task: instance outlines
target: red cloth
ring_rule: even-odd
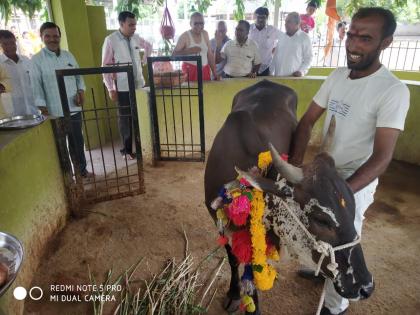
[[[306,14],[302,14],[300,15],[301,21],[301,30],[307,33],[313,29],[314,29],[315,25],[315,21],[314,21],[313,17]]]
[[[197,66],[189,63],[183,62],[182,65],[182,72],[186,74],[187,75],[189,75],[189,81],[198,81]],[[211,79],[211,74],[210,76],[211,70],[209,64],[208,64],[203,67],[202,68],[202,77],[203,81],[210,81]],[[188,76],[186,77],[188,80]]]

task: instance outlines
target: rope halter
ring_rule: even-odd
[[[324,258],[330,256],[331,262],[327,265],[327,269],[332,273],[335,279],[338,274],[338,265],[335,261],[335,252],[344,249],[357,245],[361,240],[359,236],[355,237],[357,238],[351,242],[341,245],[334,247],[330,244],[321,240],[317,240],[308,230],[299,219],[296,215],[290,208],[287,203],[281,200],[282,206],[286,209],[313,244],[313,249],[321,254],[317,264],[317,268],[315,271],[315,275],[318,276],[323,262]]]
[[[324,258],[329,256],[331,261],[327,266],[327,268],[332,274],[335,280],[339,272],[337,269],[338,265],[335,260],[335,252],[344,249],[352,247],[360,243],[361,239],[359,235],[351,242],[341,245],[334,247],[330,244],[321,240],[317,240],[308,230],[299,219],[296,215],[290,208],[287,203],[282,200],[280,201],[284,207],[289,213],[307,236],[311,240],[313,244],[313,249],[320,253],[321,255],[318,261],[316,270],[315,271],[315,276],[318,276],[323,262]],[[317,310],[316,315],[320,314],[324,302],[327,279],[326,277],[325,280],[323,290],[320,299]]]

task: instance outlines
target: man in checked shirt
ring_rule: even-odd
[[[73,55],[69,52],[60,48],[61,34],[60,28],[55,24],[51,22],[46,22],[41,25],[40,34],[45,47],[39,52],[32,57],[33,70],[30,74],[32,87],[36,106],[45,114],[52,115],[59,119],[64,116],[55,72],[56,69],[65,69],[80,68]],[[78,162],[82,177],[91,177],[94,175],[86,170],[87,165],[84,150],[84,141],[82,131],[82,119],[81,108],[84,102],[84,97],[85,85],[82,77],[77,75],[65,77],[65,84],[71,118],[71,131],[67,133],[70,153],[73,163]]]

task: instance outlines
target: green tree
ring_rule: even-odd
[[[359,8],[364,7],[375,6],[387,8],[391,10],[395,14],[397,21],[404,23],[414,23],[419,22],[420,18],[420,0],[337,0],[336,3],[338,12],[340,16],[345,16],[349,17],[353,15]],[[326,2],[324,0],[315,0],[319,6]],[[306,1],[310,2],[311,0]]]
[[[157,12],[158,8],[163,6],[165,2],[164,0],[146,1],[148,0],[118,0],[117,5],[115,9],[118,12],[125,11],[129,11],[135,14],[137,18],[142,19],[147,17],[151,17]]]
[[[195,12],[199,12],[203,14],[204,14],[208,11],[207,10],[211,5],[212,0],[194,0],[193,2],[193,6],[192,6],[190,11]]]
[[[243,20],[245,16],[245,7],[243,2],[245,1],[241,0],[235,0],[235,4],[236,8],[234,11],[234,16],[235,20],[240,21],[238,20]]]
[[[35,12],[40,11],[45,5],[44,0],[0,0],[0,15],[7,23],[14,9],[19,9],[25,14],[31,18],[34,16]]]

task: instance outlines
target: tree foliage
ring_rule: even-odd
[[[43,8],[45,4],[43,0],[0,0],[0,12],[1,18],[7,22],[9,19],[14,9],[18,9],[31,18],[34,16],[35,12],[39,11]]]
[[[165,2],[164,0],[157,0],[153,1],[143,0],[118,0],[117,5],[115,9],[118,12],[125,11],[129,11],[136,15],[137,18],[142,19],[153,16],[157,12],[158,8],[163,6]]]
[[[245,16],[245,8],[244,4],[242,0],[235,0],[235,3],[236,7],[234,11],[234,16],[235,20],[240,21],[238,20],[243,20]]]
[[[391,10],[395,15],[397,20],[400,22],[412,23],[419,22],[420,16],[420,0],[347,0],[349,1],[344,1],[344,5],[342,9],[343,13],[347,16],[352,16],[359,8],[364,7],[374,6],[383,7]]]
[[[190,10],[191,13],[195,12],[199,12],[203,14],[205,14],[210,6],[211,6],[212,2],[211,0],[194,0]]]
[[[359,8],[366,7],[374,6],[386,8],[391,10],[395,14],[397,21],[405,23],[415,23],[420,21],[420,0],[337,0],[336,2],[337,10],[340,16],[345,17],[351,17]],[[319,7],[327,1],[325,0],[306,0],[307,3],[313,1],[317,3]]]

